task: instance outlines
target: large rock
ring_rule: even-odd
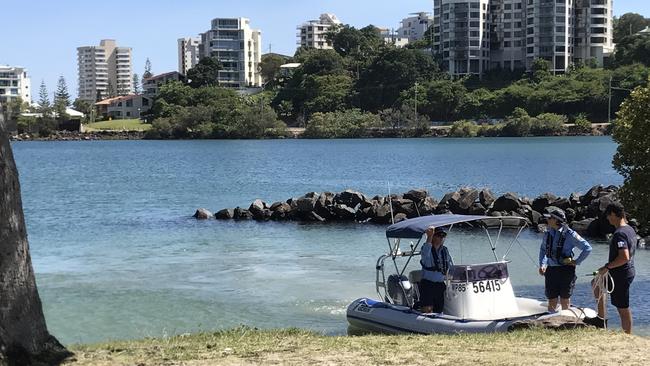
[[[403,213],[399,213],[394,216],[394,223],[397,223],[403,221],[407,219],[407,215]]]
[[[306,195],[302,197],[301,197],[296,200],[296,208],[299,213],[308,213],[313,211],[315,207],[316,202],[318,198],[318,196],[312,195]]]
[[[616,201],[614,194],[610,193],[597,198],[592,200],[589,205],[587,209],[587,217],[604,217],[605,211],[608,206]]]
[[[291,206],[287,203],[281,203],[277,205],[275,204],[274,203],[271,207],[271,219],[279,221],[288,219],[291,211]]]
[[[481,203],[475,203],[469,208],[468,213],[468,214],[473,215],[477,215],[481,216],[486,214],[487,210]]]
[[[252,214],[249,210],[238,207],[234,208],[234,213],[233,218],[236,220],[249,220],[253,218]]]
[[[445,194],[441,200],[438,205],[437,210],[447,209],[454,213],[458,213],[459,209],[459,202],[461,198],[460,192],[450,192]]]
[[[213,214],[211,212],[204,208],[201,208],[197,209],[194,215],[192,216],[198,220],[204,220],[212,218]]]
[[[580,197],[580,201],[582,205],[589,205],[593,199],[597,198],[600,192],[604,189],[602,185],[598,185],[589,189],[584,195]]]
[[[267,207],[267,205],[262,201],[263,200],[257,199],[253,202],[252,202],[248,209],[256,220],[258,220],[262,219],[264,215],[264,211]]]
[[[391,212],[390,207],[387,203],[382,205],[378,205],[378,206],[374,208],[375,214],[371,219],[372,222],[380,224],[386,224],[391,222]]]
[[[351,221],[355,219],[356,214],[356,210],[344,204],[335,204],[333,208],[333,212],[334,214],[336,219],[344,221]]]
[[[420,216],[415,203],[409,199],[401,198],[403,199],[398,199],[392,200],[393,209],[394,213],[404,213],[407,217],[411,218]]]
[[[591,218],[590,219],[586,219],[578,221],[575,221],[570,224],[570,227],[574,230],[579,234],[584,236],[588,236],[589,232],[589,228],[595,219]]]
[[[517,195],[517,194],[509,192],[499,197],[493,204],[492,211],[517,211],[521,206],[521,204]]]
[[[553,201],[553,206],[555,206],[563,210],[567,210],[567,209],[571,208],[571,204],[569,200],[569,199],[561,197],[554,202]]]
[[[226,208],[228,209],[223,209],[219,211],[215,214],[215,218],[219,220],[229,220],[234,218],[234,209],[230,209]]]
[[[428,192],[424,189],[414,189],[404,193],[403,198],[408,199],[416,203],[420,203],[422,201],[427,197],[428,197]]]
[[[490,189],[484,188],[479,193],[479,203],[487,209],[489,209],[496,199],[495,195],[492,193]]]
[[[356,191],[350,190],[346,190],[339,193],[334,197],[334,202],[339,204],[343,204],[351,208],[356,208],[361,202],[366,200],[365,196],[361,193]]]
[[[528,216],[527,216],[533,225],[539,224],[542,219],[542,214],[534,210],[531,210],[528,214]]]
[[[334,202],[334,193],[330,192],[323,192],[318,198],[315,203],[314,208],[314,212],[323,218],[327,220],[334,218],[332,213]]]
[[[458,205],[460,213],[464,213],[468,212],[470,208],[479,198],[480,193],[478,190],[470,188],[465,188],[460,191],[461,197],[459,201],[458,200]]]
[[[425,216],[430,215],[434,212],[438,203],[433,197],[429,196],[423,200],[423,201],[418,204],[418,210],[421,216]]]
[[[307,221],[320,222],[324,222],[327,220],[314,212],[309,212],[306,217]]]
[[[540,212],[543,212],[546,207],[553,205],[553,204],[558,198],[558,197],[551,193],[544,193],[538,197],[533,200],[532,205],[533,210]]]

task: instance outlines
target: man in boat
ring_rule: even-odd
[[[634,256],[638,240],[636,232],[633,227],[628,224],[624,207],[619,203],[612,203],[606,209],[605,213],[609,223],[616,228],[610,241],[608,262],[598,270],[598,275],[603,276],[607,273],[610,273],[613,283],[613,288],[610,296],[611,302],[617,309],[621,320],[621,326],[626,333],[631,334],[632,326],[632,316],[629,304],[629,288],[635,277]],[[601,299],[600,287],[594,285],[594,295],[598,302],[598,317],[584,319],[585,323],[599,327],[605,327],[605,310],[606,304]]]
[[[445,282],[445,278],[449,269],[453,264],[452,258],[444,244],[447,233],[444,228],[430,226],[425,232],[427,236],[426,242],[422,246],[421,253],[422,279],[419,286],[420,296],[419,302],[414,306],[424,313],[442,313],[444,306],[444,300],[446,288]]]
[[[568,309],[570,305],[570,300],[577,278],[575,274],[577,265],[579,265],[585,260],[592,250],[591,245],[583,238],[566,224],[566,214],[560,209],[553,209],[548,214],[544,214],[547,220],[547,230],[544,234],[539,253],[539,273],[545,277],[545,293],[548,300],[548,310],[552,312],[556,311],[559,297],[562,310]],[[573,251],[576,247],[581,250],[580,254],[575,260]]]

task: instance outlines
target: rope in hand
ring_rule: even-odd
[[[614,290],[615,285],[613,279],[609,271],[602,274],[595,272],[592,274],[596,277],[592,280],[592,290],[595,296],[597,293],[597,307],[601,307],[600,306],[602,302],[603,308],[603,319],[606,329],[607,309],[607,295],[611,294]],[[611,287],[607,286],[611,283]]]

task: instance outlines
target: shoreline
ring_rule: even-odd
[[[248,139],[251,140],[273,140],[294,139],[309,140],[324,139],[328,140],[351,139],[357,139],[361,140],[370,139],[379,139],[398,138],[402,139],[423,138],[445,138],[454,139],[461,138],[466,139],[519,138],[542,137],[587,137],[610,136],[608,124],[594,124],[592,132],[587,134],[583,133],[573,133],[569,131],[561,134],[536,136],[538,135],[509,137],[501,136],[487,136],[461,137],[449,136],[451,126],[439,126],[431,127],[430,132],[420,136],[410,136],[407,130],[386,129],[378,130],[369,130],[367,136],[352,138],[319,138],[303,137],[305,128],[288,127],[286,136],[274,138],[270,138]],[[15,133],[10,133],[9,137],[10,141],[91,141],[114,140],[136,140],[169,141],[214,140],[249,140],[236,138],[228,139],[148,139],[144,131],[97,130],[90,132],[82,132],[58,131],[49,136],[42,137],[24,133],[19,134]]]

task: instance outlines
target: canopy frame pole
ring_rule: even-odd
[[[498,243],[498,236],[495,242],[494,243],[491,236],[487,225],[483,225],[483,229],[484,229],[488,238],[492,252],[496,261],[499,261],[498,257],[496,253],[496,243],[497,243]]]
[[[422,239],[421,237],[411,249],[411,252],[401,272],[398,272],[400,276],[402,276],[406,270],[407,267],[411,260],[414,256],[419,246]]]
[[[507,256],[516,242],[518,242],[521,246],[521,243],[519,243],[518,239],[523,230],[523,229],[527,227],[527,223],[526,225],[521,226],[516,235],[511,242],[508,248],[504,254],[502,258],[504,261]]]

